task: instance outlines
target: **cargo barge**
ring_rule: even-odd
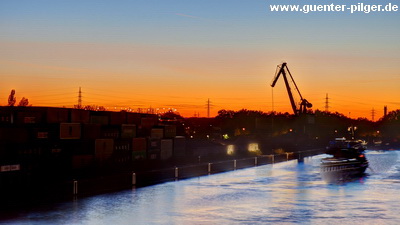
[[[339,138],[329,144],[327,148],[327,154],[333,155],[333,157],[323,158],[320,165],[320,170],[322,178],[329,183],[343,182],[358,178],[364,175],[365,172],[368,167],[368,161],[365,156],[364,152],[365,148],[362,142],[358,141],[351,141]]]

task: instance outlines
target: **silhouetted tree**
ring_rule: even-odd
[[[219,119],[226,119],[230,118],[230,119],[234,117],[235,113],[235,111],[231,110],[227,110],[221,109],[223,110],[220,110],[219,109],[218,114],[216,118]]]
[[[389,112],[389,113],[378,121],[376,122],[377,124],[376,130],[374,132],[374,136],[380,137],[384,141],[388,143],[393,147],[395,148],[399,148],[400,146],[400,109],[397,109],[397,110]]]
[[[400,109],[397,109],[397,110],[389,112],[388,114],[380,119],[380,121],[400,121]]]
[[[20,101],[18,105],[19,106],[25,107],[29,105],[29,102],[27,98],[23,97]]]
[[[15,92],[14,88],[13,91],[12,89],[8,99],[8,106],[14,106],[16,102]]]
[[[172,111],[169,111],[165,113],[160,115],[162,119],[167,120],[176,120],[183,119],[183,117],[178,113],[176,113]]]
[[[106,108],[102,106],[92,105],[87,105],[83,107],[83,109],[93,111],[106,111]]]

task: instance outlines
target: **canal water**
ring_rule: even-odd
[[[335,184],[329,184],[322,180],[319,171],[319,161],[327,155],[320,155],[307,158],[302,163],[296,160],[189,179],[170,182],[147,187],[79,199],[72,201],[15,212],[0,221],[5,224],[109,224],[113,225],[126,224],[306,224],[400,224],[400,151],[367,151],[366,156],[370,163],[366,176],[349,181]]]

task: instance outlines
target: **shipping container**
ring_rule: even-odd
[[[147,158],[146,155],[146,151],[133,151],[132,154],[132,161],[136,161],[145,160]]]
[[[121,138],[132,138],[136,137],[136,125],[134,124],[122,124],[121,127]]]
[[[48,145],[42,145],[38,143],[34,142],[30,142],[30,144],[25,146],[16,146],[16,147],[18,150],[18,154],[25,159],[29,158],[38,160],[41,156],[50,154],[50,149]]]
[[[36,128],[34,129],[33,130],[33,134],[34,138],[39,139],[44,139],[55,138],[53,137],[52,137],[48,130],[44,128]]]
[[[33,111],[23,111],[17,112],[17,116],[16,121],[17,124],[32,124],[43,123],[44,114],[43,110],[38,110],[35,108],[27,107],[27,109],[31,109]],[[25,107],[24,110],[26,110]]]
[[[21,164],[14,164],[10,165],[1,165],[0,168],[0,172],[3,172],[1,173],[5,172],[20,171],[21,169]]]
[[[126,114],[128,114],[124,111],[120,111],[122,112],[110,112],[110,124],[113,125],[120,125],[126,123],[127,119],[126,116],[127,118]]]
[[[72,168],[75,169],[80,169],[89,167],[93,165],[94,159],[93,155],[74,155],[72,158]]]
[[[181,158],[186,156],[186,138],[183,136],[178,136],[174,138],[173,150],[173,154],[175,158]]]
[[[164,129],[162,128],[152,128],[151,131],[150,137],[153,139],[162,139],[164,136]]]
[[[58,142],[53,146],[51,146],[55,148],[54,149],[60,148],[64,154],[73,155],[79,155],[84,154],[81,150],[82,146],[81,145],[82,140],[76,139],[63,139]],[[55,152],[56,154],[58,150],[55,150]]]
[[[151,134],[151,130],[150,128],[146,128],[139,126],[137,128],[137,136],[140,137],[149,137]]]
[[[82,138],[87,140],[88,139],[97,139],[101,138],[101,125],[99,124],[84,124],[82,125],[83,127],[82,131],[83,133]]]
[[[146,138],[133,138],[132,141],[132,150],[135,152],[139,152],[148,150],[147,149],[147,142]]]
[[[13,124],[14,122],[14,115],[10,110],[5,108],[6,107],[0,107],[0,124]]]
[[[111,138],[115,139],[119,138],[120,134],[120,129],[116,127],[104,127],[104,125],[101,129],[101,134],[102,138]]]
[[[0,114],[0,123],[7,124],[11,124],[12,122],[12,118],[11,120],[12,116],[9,114],[10,115],[6,115],[2,114],[1,116]]]
[[[161,144],[161,139],[153,139],[149,138],[148,141],[148,150],[160,150]]]
[[[69,151],[71,151],[73,155],[94,155],[95,153],[95,140],[74,140],[72,143],[72,140],[68,140],[67,143],[67,145],[69,149]],[[63,145],[66,146],[66,144]]]
[[[173,143],[172,139],[163,139],[162,141],[161,139],[160,154],[160,159],[163,160],[167,160],[171,158],[172,158],[173,154]]]
[[[61,123],[60,126],[60,139],[80,139],[81,137],[81,124],[77,123]]]
[[[118,139],[116,140],[114,140],[114,151],[118,152],[118,151],[122,152],[126,152],[131,151],[131,147],[132,143],[130,140]]]
[[[96,115],[91,115],[90,118],[90,123],[94,124],[107,125],[109,124],[109,118],[108,116]]]
[[[156,116],[149,116],[141,118],[141,126],[144,128],[150,129],[151,128],[154,126],[156,126],[158,122],[158,117]]]
[[[141,114],[137,113],[127,113],[127,123],[130,124],[141,125]]]
[[[176,130],[176,125],[165,125],[164,130],[164,137],[167,138],[172,138],[176,137],[177,129]]]
[[[47,108],[47,123],[67,123],[69,120],[69,114],[68,109],[64,108],[53,108],[49,107],[51,108]]]
[[[114,149],[114,140],[112,139],[96,139],[95,144],[95,159],[101,162],[111,157],[112,154]]]
[[[118,165],[130,163],[132,160],[132,152],[130,151],[116,151],[118,152],[114,152],[112,156],[112,162],[116,164],[114,165]]]
[[[159,160],[160,158],[160,150],[148,150],[147,153],[147,159],[150,160]]]
[[[36,138],[39,139],[48,139],[49,137],[49,132],[47,131],[37,131],[36,134]]]
[[[55,140],[59,138],[60,126],[59,124],[46,124],[44,125],[37,125],[34,127],[30,129],[31,128],[24,128],[26,129],[30,131],[31,131],[31,139],[34,140],[48,140],[50,141]]]
[[[90,111],[81,109],[71,109],[71,122],[74,123],[89,123],[90,121]]]
[[[0,127],[0,141],[3,142],[9,142],[22,143],[27,142],[30,138],[30,134],[29,129],[25,128],[13,127]]]

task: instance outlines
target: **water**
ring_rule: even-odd
[[[367,151],[367,157],[370,162],[370,167],[367,171],[367,176],[349,182],[338,184],[328,184],[322,180],[319,171],[319,162],[323,155],[308,158],[302,163],[294,161],[262,166],[235,171],[162,184],[110,194],[106,194],[19,212],[0,222],[7,224],[110,224],[114,225],[123,224],[342,224],[400,224],[400,151],[383,152]]]

